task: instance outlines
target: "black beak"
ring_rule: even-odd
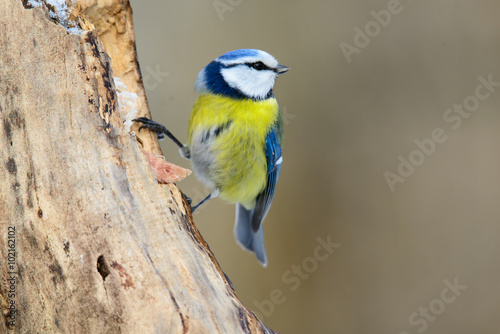
[[[286,66],[282,65],[277,65],[276,70],[275,68],[275,72],[278,74],[276,75],[280,75],[287,72],[290,68]]]

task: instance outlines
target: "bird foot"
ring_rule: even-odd
[[[183,192],[182,195],[186,202],[191,206],[192,206],[192,199],[185,194]]]
[[[156,133],[158,140],[160,140],[164,139],[164,134],[166,130],[165,126],[159,123],[145,117],[140,117],[133,120],[135,122],[141,123],[143,124],[139,127],[139,131],[143,129],[144,128],[148,129]]]

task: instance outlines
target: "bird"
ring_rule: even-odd
[[[256,49],[238,49],[226,53],[213,60],[199,72],[194,85],[197,96],[189,119],[187,144],[183,145],[166,127],[145,117],[133,120],[142,123],[140,129],[145,128],[155,131],[161,140],[166,134],[178,146],[183,157],[190,160],[195,174],[200,181],[210,189],[210,194],[192,208],[192,213],[208,200],[219,196],[229,202],[236,204],[236,216],[234,230],[235,239],[242,248],[255,254],[257,259],[263,266],[267,266],[267,256],[264,244],[263,223],[272,203],[281,169],[284,131],[282,114],[273,91],[276,78],[290,69],[281,64],[269,53]]]

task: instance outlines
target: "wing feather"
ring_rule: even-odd
[[[273,128],[266,137],[265,142],[265,152],[267,163],[267,181],[264,189],[257,197],[255,206],[252,210],[251,225],[254,232],[258,231],[261,224],[270,208],[274,195],[281,168],[282,156],[282,150],[275,132]]]

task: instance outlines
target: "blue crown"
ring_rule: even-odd
[[[259,55],[259,51],[255,49],[240,49],[238,50],[234,50],[226,53],[218,58],[220,60],[234,60],[239,58],[256,56]]]

